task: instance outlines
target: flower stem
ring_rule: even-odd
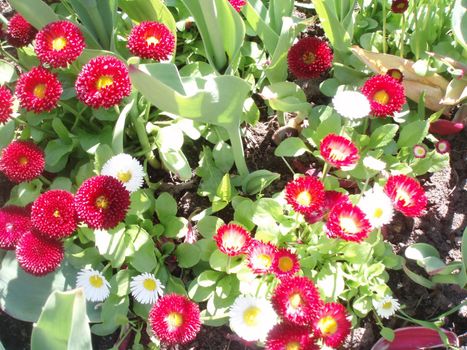
[[[383,38],[383,53],[386,53],[387,51],[386,32],[387,12],[386,5],[387,7],[386,0],[384,0],[382,1],[383,13],[383,34],[382,32]]]
[[[324,182],[325,179],[329,171],[330,167],[328,163],[326,162],[324,166],[322,174],[322,179],[320,179]]]
[[[241,177],[248,175],[249,171],[244,157],[244,151],[242,141],[240,127],[236,127],[234,128],[226,128],[229,135],[230,140],[236,166],[239,173]]]

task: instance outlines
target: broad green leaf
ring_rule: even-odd
[[[317,286],[323,295],[327,298],[334,300],[336,300],[343,291],[345,287],[344,274],[340,263],[334,264],[329,263],[321,269],[316,278],[316,282]]]
[[[198,283],[201,287],[211,287],[215,285],[217,281],[221,278],[222,274],[219,272],[211,270],[207,270],[205,271],[204,271],[199,275],[197,279]]]
[[[274,154],[279,157],[296,157],[300,156],[309,151],[308,147],[305,144],[300,138],[296,137],[291,137],[282,141],[276,149]]]
[[[337,79],[331,78],[327,79],[321,83],[319,87],[321,92],[326,96],[331,97],[335,96],[335,95],[340,84],[340,83]]]
[[[428,279],[413,272],[409,269],[407,267],[405,263],[405,261],[402,265],[402,267],[407,276],[415,282],[425,287],[430,289],[434,288],[435,284],[431,281]]]
[[[117,330],[120,326],[128,324],[128,317],[127,317],[129,305],[129,296],[122,297],[112,294],[105,301],[102,305],[102,323],[93,325],[91,328],[93,333],[97,335],[103,336],[111,334]]]
[[[22,0],[10,0],[9,2],[14,9],[18,12],[30,23],[37,29],[39,30],[47,24],[51,22],[58,21],[59,19],[57,15],[53,11],[47,4],[40,0],[30,0],[26,1]]]
[[[10,83],[17,80],[17,74],[14,66],[10,63],[3,60],[0,60],[0,86],[2,86],[6,84],[6,83]]]
[[[166,192],[162,192],[156,200],[155,205],[155,209],[158,217],[161,222],[164,222],[169,219],[175,216],[177,212],[177,203],[173,197],[173,196]]]
[[[32,332],[31,345],[31,350],[39,350],[43,349],[54,350],[68,349],[69,350],[92,350],[91,335],[86,314],[86,303],[83,289],[77,289],[72,291],[66,292],[55,291],[48,298],[37,323],[35,324]]]
[[[11,120],[4,124],[0,124],[0,149],[4,148],[10,144],[14,137],[15,127],[15,120]]]
[[[406,249],[405,254],[406,257],[413,260],[422,260],[428,257],[440,257],[439,253],[436,248],[428,244],[424,243],[416,243],[411,245]]]
[[[225,174],[222,179],[217,189],[216,194],[212,203],[212,208],[213,212],[219,211],[220,210],[227,206],[230,201],[232,197],[232,186],[230,180],[230,176],[229,174]]]
[[[219,169],[225,173],[229,172],[234,163],[233,154],[230,145],[222,141],[220,141],[214,148],[212,153],[216,165]]]
[[[197,224],[196,227],[198,231],[203,237],[208,238],[212,238],[216,233],[218,228],[222,226],[224,223],[222,219],[212,216],[206,216],[200,220]]]
[[[230,257],[219,250],[215,250],[212,254],[210,258],[209,263],[212,269],[216,271],[226,271],[226,270],[229,265],[229,272],[234,272],[231,270],[237,271],[239,266],[242,262],[242,258],[238,256],[234,257]],[[229,263],[229,258],[230,260],[230,266]]]
[[[78,271],[71,266],[66,259],[62,263],[59,269],[43,277],[35,277],[23,271],[18,265],[14,252],[8,252],[1,261],[0,272],[0,307],[11,316],[17,319],[28,322],[37,322],[41,313],[42,309],[51,293],[55,291],[65,291],[74,288]],[[95,308],[93,303],[87,303],[87,316],[91,322],[99,322],[100,318],[100,310]]]
[[[364,295],[362,296],[361,296],[353,302],[352,307],[356,314],[360,317],[364,317],[372,310],[372,306],[371,297]]]
[[[51,171],[54,169],[57,171],[62,170],[65,166],[68,159],[68,155],[72,152],[73,148],[73,144],[66,144],[60,139],[49,141],[44,151],[45,154],[46,170]],[[64,164],[57,169],[56,165],[61,165],[59,164],[65,160],[65,164]]]
[[[124,225],[120,224],[116,228],[108,230],[95,230],[95,240],[96,246],[102,256],[109,260],[113,268],[120,268],[124,261],[126,256],[131,254],[131,238],[125,234],[125,229]]]
[[[398,124],[387,124],[379,127],[375,129],[372,133],[370,137],[370,141],[368,146],[371,148],[380,148],[385,146],[391,142],[394,138],[399,128]]]
[[[267,9],[261,0],[248,0],[242,11],[248,23],[260,38],[264,44],[266,49],[270,54],[274,53],[276,48],[279,37],[277,33],[271,28],[268,22]]]
[[[34,201],[40,194],[43,187],[43,183],[38,179],[30,181],[21,183],[17,185],[11,190],[10,199],[7,204],[22,206],[25,206]]]
[[[194,266],[200,261],[200,257],[201,253],[200,249],[197,245],[193,244],[186,243],[182,243],[177,246],[175,251],[175,255],[177,259],[178,265],[182,268],[189,268]]]
[[[422,142],[428,133],[429,125],[428,121],[422,120],[418,120],[420,121],[415,121],[403,126],[402,127],[399,138],[397,144],[399,148],[406,147],[412,147],[417,144]]]
[[[284,17],[291,17],[294,7],[294,0],[270,0],[268,12],[271,26],[276,32],[280,34],[282,27],[282,22]]]
[[[188,288],[188,294],[189,298],[196,302],[200,302],[205,301],[210,298],[210,296],[214,293],[215,287],[216,286],[204,287],[200,286],[197,280],[195,278],[190,284]]]
[[[452,28],[455,38],[466,50],[467,48],[467,0],[455,0],[454,7],[452,11]]]
[[[387,340],[390,342],[391,342],[394,340],[395,334],[393,329],[387,327],[383,327],[380,332],[381,336],[382,336]]]
[[[258,193],[262,191],[266,188],[273,182],[280,178],[280,174],[269,171],[269,170],[262,169],[253,172],[248,175],[243,179],[242,184],[242,190],[246,193],[251,195]]]
[[[307,114],[311,113],[311,104],[307,101],[306,96],[302,89],[297,84],[290,82],[279,82],[265,87],[260,94],[270,106],[275,110],[283,112],[302,112]]]
[[[120,114],[114,128],[112,138],[112,148],[115,154],[119,154],[124,152],[123,142],[124,140],[124,132],[126,120],[128,115],[134,104],[135,100],[136,99],[132,99],[123,109]]]

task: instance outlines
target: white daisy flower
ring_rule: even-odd
[[[360,119],[365,117],[369,115],[371,110],[370,103],[366,97],[366,96],[361,93],[356,91],[351,91],[346,90],[342,91],[338,91],[334,97],[332,101],[335,109],[339,114],[345,118],[352,120]]]
[[[365,192],[358,204],[358,206],[365,214],[373,228],[381,228],[382,226],[390,223],[394,214],[394,208],[391,200],[384,192],[379,186],[375,186],[372,190]]]
[[[250,296],[238,296],[230,310],[230,327],[238,336],[247,341],[253,341],[264,340],[269,332],[277,322],[277,316],[271,304],[267,299],[257,298]]]
[[[160,280],[156,279],[154,275],[146,272],[132,278],[130,285],[131,293],[136,300],[140,303],[145,304],[154,304],[163,293],[164,286],[161,284]]]
[[[400,309],[400,305],[397,299],[396,299],[389,295],[387,295],[380,300],[375,302],[374,303],[375,308],[378,315],[382,318],[389,318],[394,315],[396,311]]]
[[[110,292],[110,284],[100,272],[92,269],[87,269],[85,268],[78,272],[76,286],[77,288],[81,287],[84,289],[84,293],[87,300],[94,302],[100,302],[105,300],[109,296]]]
[[[143,167],[138,160],[129,155],[130,154],[121,153],[109,159],[103,166],[101,171],[101,175],[107,175],[116,178],[122,182],[127,190],[131,193],[136,191],[142,187],[144,180],[144,175],[145,175]]]
[[[374,171],[382,171],[386,168],[386,164],[385,162],[371,156],[368,156],[363,159],[363,165],[367,168]]]

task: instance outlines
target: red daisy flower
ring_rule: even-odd
[[[346,309],[343,305],[336,303],[326,303],[313,323],[313,326],[316,336],[322,338],[326,345],[335,348],[339,347],[343,342],[345,338],[350,332],[351,324],[347,317],[348,317]]]
[[[250,234],[242,227],[238,225],[234,224],[229,224],[227,225],[223,225],[218,229],[216,235],[212,238],[215,240],[220,251],[230,256],[235,256],[240,254],[245,253],[249,245],[251,238]]]
[[[37,233],[42,235],[46,238],[57,239],[65,238],[71,235],[76,230],[77,224],[77,220],[74,205],[74,198],[71,193],[63,190],[51,190],[44,193],[37,198],[32,206],[31,215],[31,219],[33,226],[37,229]]]
[[[308,327],[302,327],[292,324],[282,323],[275,326],[269,333],[266,342],[266,350],[317,350],[320,348],[315,344],[315,340]]]
[[[435,147],[438,153],[443,154],[450,152],[451,148],[451,145],[449,141],[447,140],[439,140],[435,145]]]
[[[404,13],[408,8],[409,4],[408,0],[393,0],[392,3],[391,7],[391,11],[395,13]]]
[[[425,158],[427,154],[427,150],[426,146],[421,144],[418,144],[413,146],[413,154],[415,158]]]
[[[340,238],[349,241],[359,242],[366,238],[371,230],[371,226],[363,211],[358,207],[350,203],[344,202],[334,206],[329,215],[329,217],[325,227],[328,237],[333,238]]]
[[[29,215],[29,211],[25,208],[20,207],[16,206],[6,206],[0,210],[0,249],[11,250],[15,249],[16,245],[21,237],[31,229],[31,224]]]
[[[320,146],[320,152],[325,161],[330,164],[330,165],[343,170],[350,170],[354,168],[357,164],[359,159],[358,149],[352,142],[352,141],[342,136],[334,134],[329,134],[321,141]]]
[[[0,124],[5,123],[11,118],[13,110],[12,108],[13,102],[13,97],[9,89],[3,86],[0,86]]]
[[[397,175],[395,176],[390,176],[384,188],[384,190],[393,202],[395,208],[406,216],[411,217],[418,217],[424,214],[427,203],[427,199],[423,188],[418,181],[405,175]]]
[[[96,108],[104,107],[109,108],[120,103],[122,99],[130,94],[131,90],[131,85],[128,70],[124,63],[112,56],[100,56],[92,59],[83,67],[76,80],[75,87],[78,99],[87,105]]]
[[[242,7],[246,5],[246,0],[228,0],[229,2],[234,8],[237,12],[240,12],[242,8]]]
[[[67,21],[57,21],[48,24],[39,31],[36,37],[35,44],[35,52],[42,63],[49,63],[53,68],[65,67],[79,57],[85,47],[85,43],[84,38],[79,28],[71,22]]]
[[[266,243],[256,240],[252,240],[248,248],[247,255],[247,264],[254,274],[265,274],[271,272],[272,268],[272,263],[275,255],[277,251],[276,247],[270,243]]]
[[[62,242],[58,241],[45,239],[31,231],[24,234],[19,241],[16,248],[16,257],[21,268],[28,273],[37,276],[43,276],[56,270],[59,266],[64,257],[64,250]]]
[[[78,190],[74,199],[74,204],[78,218],[87,224],[90,228],[97,229],[109,229],[114,227],[125,218],[128,209],[130,204],[130,194],[119,180],[110,176],[95,176],[83,182]]]
[[[333,55],[332,51],[326,42],[314,37],[306,37],[301,39],[291,47],[288,53],[288,66],[291,72],[298,78],[306,79],[318,77],[332,66]]]
[[[319,221],[328,214],[331,209],[336,205],[342,202],[346,202],[351,203],[349,197],[345,194],[341,192],[333,191],[325,191],[325,197],[324,202],[323,209],[324,210],[312,213],[308,213],[304,216],[306,220],[310,225]]]
[[[29,111],[33,111],[36,113],[40,113],[45,111],[49,111],[55,108],[60,97],[63,91],[61,84],[55,74],[42,67],[34,67],[28,72],[21,75],[17,84],[15,94],[19,99],[22,107]]]
[[[0,160],[0,170],[8,177],[10,181],[17,183],[28,181],[30,181],[38,177],[43,172],[45,165],[45,158],[43,151],[33,143],[28,141],[14,141],[3,150]]]
[[[300,266],[297,255],[284,248],[280,248],[276,253],[273,258],[272,267],[273,272],[277,277],[281,279],[283,278],[292,276],[299,270]]]
[[[20,14],[16,13],[10,20],[8,24],[7,35],[7,40],[12,46],[17,47],[22,47],[30,44],[33,40],[37,32],[37,30],[23,17]]]
[[[285,196],[287,203],[291,205],[295,211],[304,214],[319,211],[321,211],[324,203],[324,186],[320,180],[313,176],[306,176],[304,177],[300,177],[288,183],[285,188]]]
[[[152,329],[157,337],[164,343],[168,345],[177,344],[185,344],[193,340],[201,329],[200,314],[199,306],[184,296],[175,294],[168,294],[159,299],[150,311],[148,319]]]
[[[175,43],[175,39],[173,34],[163,23],[144,21],[133,28],[128,38],[128,49],[135,55],[144,58],[152,59],[158,61],[168,60],[174,51]]]
[[[395,79],[388,75],[377,75],[367,80],[361,90],[364,95],[369,99],[372,113],[373,116],[380,117],[393,116],[395,112],[397,112],[401,110],[406,101],[405,96],[405,91],[403,85],[401,84]]]
[[[404,77],[402,72],[398,69],[390,69],[386,72],[386,76],[387,75],[393,78],[399,82],[400,83],[402,83]]]
[[[271,299],[272,304],[277,313],[286,320],[295,324],[302,325],[308,325],[315,319],[322,307],[322,302],[319,296],[319,293],[311,280],[306,277],[295,276],[283,279],[280,284],[276,287]]]

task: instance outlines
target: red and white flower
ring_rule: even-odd
[[[282,248],[277,250],[277,251],[273,258],[272,266],[272,270],[275,275],[280,279],[293,276],[297,273],[300,268],[300,266],[297,255],[291,252],[287,248]]]
[[[288,323],[282,323],[275,326],[269,333],[266,342],[266,350],[318,350],[319,348],[315,342],[315,339],[309,327],[303,327]]]
[[[333,55],[332,51],[326,42],[315,37],[306,37],[301,39],[291,47],[288,53],[288,66],[291,72],[298,78],[306,79],[318,77],[332,66]]]
[[[413,154],[415,158],[419,158],[421,159],[426,157],[427,153],[427,149],[425,145],[421,144],[418,144],[413,146]]]
[[[43,151],[33,143],[28,141],[14,141],[2,150],[0,161],[0,171],[6,175],[10,181],[17,183],[28,181],[30,181],[38,177],[43,172],[45,165],[45,156]]]
[[[93,108],[101,108],[99,107],[109,108],[120,103],[122,99],[130,94],[131,90],[131,83],[129,77],[129,73],[127,68],[123,62],[112,56],[99,56],[92,59],[83,67],[76,80],[75,87],[78,99],[87,105]]]
[[[313,176],[306,176],[304,177],[300,177],[288,183],[285,188],[285,196],[287,203],[293,207],[294,211],[305,215],[312,212],[321,211],[324,203],[324,186],[320,180]]]
[[[384,188],[384,190],[388,196],[392,199],[395,209],[401,212],[406,216],[411,217],[418,217],[424,214],[427,203],[427,199],[423,188],[418,181],[405,175],[396,175],[394,176],[390,176]]]
[[[326,345],[337,349],[343,342],[345,338],[350,332],[351,324],[347,317],[349,317],[345,308],[343,305],[336,303],[326,303],[320,312],[318,316],[313,323],[313,328],[316,336],[323,339],[323,341]]]
[[[379,117],[393,116],[395,112],[399,112],[406,101],[405,92],[403,85],[389,75],[376,75],[366,81],[361,91],[369,99],[371,107],[372,113],[374,116]]]
[[[252,240],[249,246],[247,253],[247,264],[254,274],[264,274],[272,272],[272,265],[274,257],[277,251],[276,247],[270,243],[266,243],[256,240]]]
[[[76,60],[81,54],[85,46],[84,38],[79,28],[74,24],[72,22],[63,20],[49,23],[45,26],[37,33],[34,48],[39,59],[43,64],[46,63],[55,68],[64,67]]]
[[[152,308],[149,314],[148,320],[151,327],[156,336],[164,343],[168,345],[179,344],[185,344],[193,340],[201,329],[200,313],[199,306],[184,296],[175,294],[169,294],[160,298]]]
[[[28,72],[21,75],[18,80],[16,87],[15,94],[18,98],[22,107],[29,111],[33,111],[35,113],[40,113],[50,111],[56,107],[61,95],[63,91],[62,85],[55,74],[40,66],[33,68]]]
[[[163,61],[168,60],[174,51],[175,45],[175,38],[171,31],[163,23],[144,21],[133,28],[128,38],[128,47],[131,53],[142,58],[152,59],[158,61]]]
[[[130,195],[121,182],[115,178],[110,176],[94,176],[83,183],[78,190],[74,198],[74,204],[78,218],[88,225],[91,229],[110,229],[114,227],[124,219],[130,204]]]
[[[435,145],[435,147],[438,153],[442,154],[449,153],[451,149],[451,145],[449,141],[447,140],[439,140]]]
[[[371,230],[371,226],[369,221],[363,211],[358,207],[350,203],[343,202],[335,206],[334,206],[330,213],[325,227],[328,237],[333,238],[339,238],[350,241],[360,242],[366,238]]]
[[[15,206],[6,206],[0,209],[0,248],[7,250],[14,250],[20,238],[25,234],[30,231],[31,227],[30,217],[29,212],[26,208]]]
[[[246,252],[248,247],[251,240],[251,237],[248,231],[247,231],[242,227],[238,225],[234,224],[230,224],[226,225],[225,224],[218,228],[216,235],[212,238],[215,240],[220,251],[230,256],[235,256]]]
[[[321,141],[320,146],[320,152],[325,161],[334,167],[344,170],[349,170],[353,169],[357,165],[359,158],[358,150],[356,146],[352,142],[352,141],[342,136],[334,134],[329,134]]]
[[[322,302],[319,296],[319,293],[311,280],[306,277],[296,276],[282,279],[280,284],[276,288],[272,296],[271,301],[277,313],[284,319],[289,322],[300,325],[308,325],[316,318],[322,306]]]

